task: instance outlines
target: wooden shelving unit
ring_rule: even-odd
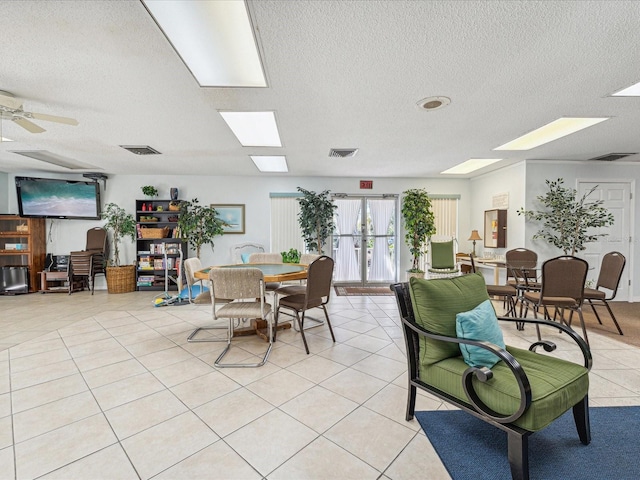
[[[9,267],[27,267],[28,273],[29,293],[38,291],[40,284],[39,272],[44,270],[46,250],[45,220],[40,218],[25,218],[14,215],[0,215],[0,268]],[[0,291],[0,293],[12,293],[8,291]]]

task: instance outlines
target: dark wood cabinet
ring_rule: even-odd
[[[14,215],[0,215],[0,268],[26,267],[28,271],[28,292],[34,292],[38,291],[40,284],[39,272],[44,270],[46,251],[45,219],[39,218],[25,218]],[[1,293],[13,293],[9,290]]]
[[[488,210],[484,212],[485,217],[484,222],[484,248],[506,248],[507,232],[507,210],[502,210],[496,209],[494,210]]]

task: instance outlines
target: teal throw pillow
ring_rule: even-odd
[[[485,300],[472,310],[456,314],[456,333],[458,338],[462,338],[481,341],[486,341],[505,349],[505,345],[502,333],[492,304],[490,300]],[[496,355],[487,350],[480,347],[464,344],[459,344],[461,352],[465,362],[470,366],[479,367],[484,366],[490,368],[500,360]]]
[[[249,253],[242,253],[241,256],[242,262],[245,263],[249,263],[249,259],[251,254]]]

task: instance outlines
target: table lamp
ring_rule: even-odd
[[[476,241],[478,240],[482,240],[478,232],[478,230],[472,230],[471,234],[468,240],[472,240],[473,242],[473,255],[475,258],[476,254]]]

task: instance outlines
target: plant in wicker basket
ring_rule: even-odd
[[[131,241],[135,241],[136,225],[133,215],[127,214],[125,210],[113,203],[108,203],[102,214],[102,218],[107,221],[105,228],[111,232],[113,248],[113,259],[109,261],[109,265],[107,268],[107,281],[109,293],[122,293],[135,290],[135,265],[130,265],[120,266],[120,243],[123,237],[130,237]]]

